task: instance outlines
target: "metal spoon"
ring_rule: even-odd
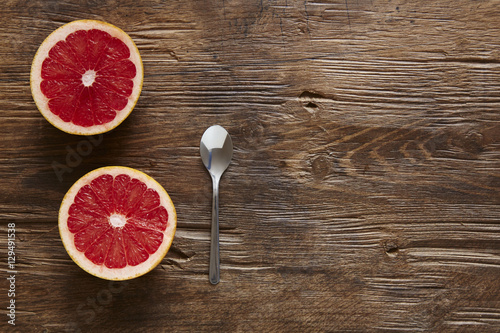
[[[210,259],[209,272],[209,279],[212,284],[217,284],[220,280],[220,265],[219,242],[219,214],[218,210],[219,194],[219,183],[222,175],[229,165],[232,157],[233,147],[231,138],[227,131],[220,125],[213,125],[206,130],[203,135],[200,142],[200,155],[205,166],[212,177],[213,191],[212,214],[211,237]]]

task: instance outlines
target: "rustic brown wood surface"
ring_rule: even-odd
[[[0,196],[2,276],[0,331],[30,332],[336,332],[392,331],[397,332],[500,332],[500,2],[455,0],[411,1],[398,0],[268,1],[214,1],[106,0],[50,1],[6,0],[0,11],[0,127]],[[108,164],[129,166],[147,172],[166,188],[178,209],[178,227],[173,246],[160,265],[145,276],[124,283],[110,283],[87,274],[69,258],[60,240],[57,223],[59,205],[68,188],[86,172]],[[143,57],[145,76],[142,94],[132,115],[112,132],[90,138],[68,135],[50,125],[37,110],[30,93],[29,75],[32,58],[42,41],[60,25],[81,18],[99,19],[119,26],[134,39]],[[199,140],[206,127],[218,123],[229,129],[235,148],[233,161],[221,180],[221,283],[215,286],[208,283],[209,235],[211,216],[211,181],[199,157]],[[15,297],[8,296],[10,286],[7,250],[8,224],[15,223]],[[15,326],[8,324],[9,300],[15,299]]]

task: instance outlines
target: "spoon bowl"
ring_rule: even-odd
[[[220,125],[213,125],[206,130],[203,135],[200,142],[200,155],[205,166],[211,175],[219,176],[220,177],[229,165],[232,157],[233,147],[231,138],[228,132]]]
[[[202,136],[200,143],[200,153],[203,163],[211,176],[213,187],[212,213],[211,236],[209,279],[212,284],[217,284],[220,280],[220,263],[219,240],[219,214],[218,210],[219,194],[219,183],[222,175],[229,165],[233,154],[233,146],[231,138],[228,132],[221,125],[213,125],[206,130]]]

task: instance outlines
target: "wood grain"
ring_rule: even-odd
[[[0,130],[0,200],[2,264],[3,277],[7,278],[7,223],[16,223],[16,327],[7,324],[8,282],[3,283],[1,331],[27,332],[204,332],[386,332],[498,332],[500,328],[500,8],[498,0],[378,1],[372,0],[294,1],[150,1],[77,1],[7,0],[1,12]],[[142,278],[113,284],[90,276],[73,263],[62,246],[57,229],[57,213],[62,198],[71,185],[86,172],[105,165],[124,165],[147,172],[166,188],[178,209],[178,229],[173,246],[159,267]],[[38,112],[30,94],[29,75],[33,55],[44,38],[63,23],[82,18],[99,19],[117,25],[132,36],[142,55],[145,72],[143,91],[133,114],[113,132],[90,138],[67,135],[52,127]],[[232,163],[222,179],[220,201],[222,282],[214,287],[208,281],[211,181],[199,158],[199,140],[205,128],[218,122],[232,134],[235,150]],[[71,154],[87,143],[92,142],[92,150],[79,160]],[[58,176],[53,168],[58,163],[72,169]]]

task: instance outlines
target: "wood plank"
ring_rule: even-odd
[[[374,331],[497,332],[500,328],[500,37],[498,0],[343,1],[75,1],[7,0],[1,13],[0,125],[0,205],[3,278],[8,277],[7,260],[8,223],[15,223],[16,247],[16,327],[7,324],[8,282],[4,282],[2,331],[41,332],[137,331],[292,332]],[[148,173],[167,189],[178,211],[178,228],[172,248],[157,269],[138,279],[117,283],[97,279],[81,270],[67,255],[58,235],[57,220],[59,205],[68,188],[86,172],[105,165],[125,165]],[[40,43],[58,26],[79,18],[101,19],[122,28],[135,40],[144,61],[145,77],[141,98],[131,116],[112,132],[88,138],[65,134],[50,125],[37,110],[29,91],[30,64]],[[211,183],[199,157],[199,140],[205,128],[215,123],[225,126],[232,136],[235,148],[232,164],[222,178],[220,204],[222,281],[215,287],[208,283]],[[72,170],[57,174],[57,165],[64,165]],[[78,154],[82,147],[93,147],[88,153]]]

